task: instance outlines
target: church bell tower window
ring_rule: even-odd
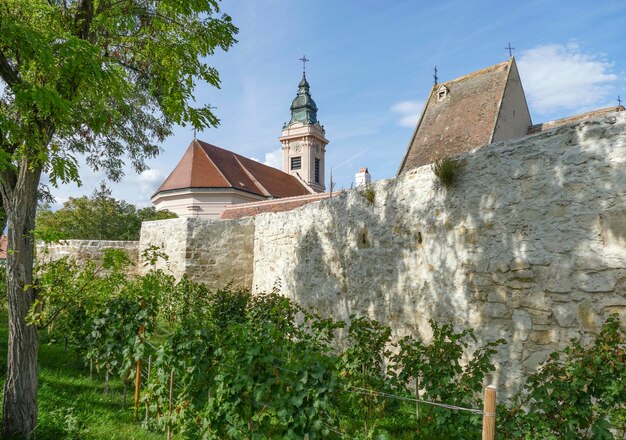
[[[297,170],[301,169],[301,157],[299,156],[297,157],[292,157],[291,160],[291,170]]]
[[[320,181],[320,160],[319,158],[315,158],[315,167],[314,171],[315,183],[319,183]]]

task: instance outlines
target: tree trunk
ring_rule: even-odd
[[[3,173],[2,192],[8,223],[9,250],[7,257],[7,295],[9,327],[6,382],[4,388],[3,421],[3,430],[6,435],[28,438],[33,436],[37,421],[37,397],[38,379],[37,362],[39,339],[36,326],[27,324],[25,319],[37,293],[32,287],[33,276],[34,240],[32,234],[35,224],[35,217],[37,201],[37,190],[42,169],[23,160],[20,165],[18,174]]]

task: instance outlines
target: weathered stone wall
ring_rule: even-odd
[[[137,273],[138,251],[139,242],[135,241],[119,241],[97,240],[64,240],[57,243],[49,244],[37,243],[37,256],[38,260],[43,262],[52,261],[68,256],[79,262],[91,260],[101,263],[106,249],[121,249],[126,251],[132,264],[129,268],[130,273]]]
[[[583,330],[596,331],[609,313],[620,313],[626,323],[626,115],[622,113],[559,128],[515,141],[490,145],[465,156],[466,166],[456,187],[443,189],[427,165],[395,179],[378,182],[372,186],[373,204],[363,192],[351,191],[295,211],[257,215],[254,244],[254,291],[266,291],[280,281],[282,293],[301,303],[338,318],[348,318],[350,314],[367,315],[390,325],[397,336],[413,333],[429,337],[429,320],[451,321],[465,328],[474,328],[482,340],[505,338],[508,342],[498,355],[499,381],[509,392],[552,351],[561,348]]]
[[[153,222],[144,222],[142,226],[140,245],[140,253],[152,246],[157,246],[169,256],[168,261],[158,260],[156,267],[169,271],[179,279],[185,273],[193,280],[202,282],[213,289],[222,287],[231,282],[249,289],[252,285],[253,259],[254,219],[250,218],[239,220],[211,220],[199,218],[180,218]],[[148,270],[149,266],[142,256],[139,265],[142,273]]]
[[[143,222],[140,235],[139,248],[140,260],[138,266],[141,274],[146,273],[151,267],[143,254],[152,247],[157,248],[158,251],[166,254],[168,258],[167,260],[160,258],[156,259],[155,267],[172,274],[177,278],[182,277],[186,271],[188,224],[188,219],[184,218],[169,219],[157,221]]]
[[[504,338],[507,342],[498,355],[499,370],[495,378],[506,392],[515,390],[521,381],[548,353],[561,348],[582,331],[596,332],[609,313],[619,313],[626,323],[626,111],[544,132],[516,141],[494,144],[465,155],[465,168],[457,185],[449,189],[442,187],[428,166],[371,185],[371,192],[352,190],[290,212],[260,214],[253,218],[223,221],[188,218],[143,223],[139,251],[155,244],[170,256],[157,264],[180,278],[185,273],[215,289],[231,281],[257,292],[271,290],[278,284],[284,294],[327,315],[346,320],[351,314],[370,316],[391,326],[396,337],[411,333],[429,338],[429,319],[453,322],[464,328],[474,328],[482,341]],[[85,242],[94,244],[54,250],[93,256],[101,242]],[[140,257],[139,272],[146,272],[145,260]]]

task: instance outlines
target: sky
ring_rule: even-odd
[[[197,133],[197,138],[280,168],[280,144],[278,140],[302,74],[301,56],[307,55],[306,73],[318,111],[318,118],[329,140],[326,156],[326,186],[331,168],[336,189],[351,188],[356,170],[367,166],[374,181],[395,176],[433,82],[433,68],[437,65],[439,82],[445,82],[508,59],[507,43],[512,44],[534,124],[616,104],[619,94],[626,103],[626,0],[605,0],[595,3],[579,0],[474,1],[330,0],[223,0],[221,12],[229,14],[239,29],[238,43],[226,52],[220,51],[205,61],[220,71],[221,89],[198,84],[195,95],[197,104],[211,104],[221,125]],[[150,206],[150,197],[173,169],[194,137],[192,127],[175,127],[173,135],[164,142],[159,157],[148,162],[151,169],[139,175],[130,169],[119,183],[109,183],[115,197],[142,206]],[[83,166],[81,170],[82,186],[64,185],[51,189],[59,208],[68,198],[92,193],[104,176]]]

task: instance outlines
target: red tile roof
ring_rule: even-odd
[[[6,259],[7,257],[8,242],[8,238],[6,235],[2,235],[1,237],[0,235],[0,260],[2,259]]]
[[[331,193],[316,193],[304,196],[292,197],[275,200],[268,200],[239,204],[228,207],[223,211],[220,217],[222,219],[235,219],[252,216],[263,213],[272,212],[278,212],[289,211],[306,205],[315,202],[331,197]]]
[[[232,188],[267,197],[288,197],[306,195],[311,193],[303,183],[299,181],[296,177],[219,147],[194,139],[178,164],[159,188],[154,195],[161,192],[192,188]]]
[[[457,155],[490,142],[495,129],[499,110],[507,82],[508,76],[514,62],[512,58],[507,61],[433,87],[420,120],[413,135],[400,169],[399,174],[414,168],[433,162],[437,159]],[[449,96],[443,99],[438,98],[438,93],[442,87],[446,88]]]

